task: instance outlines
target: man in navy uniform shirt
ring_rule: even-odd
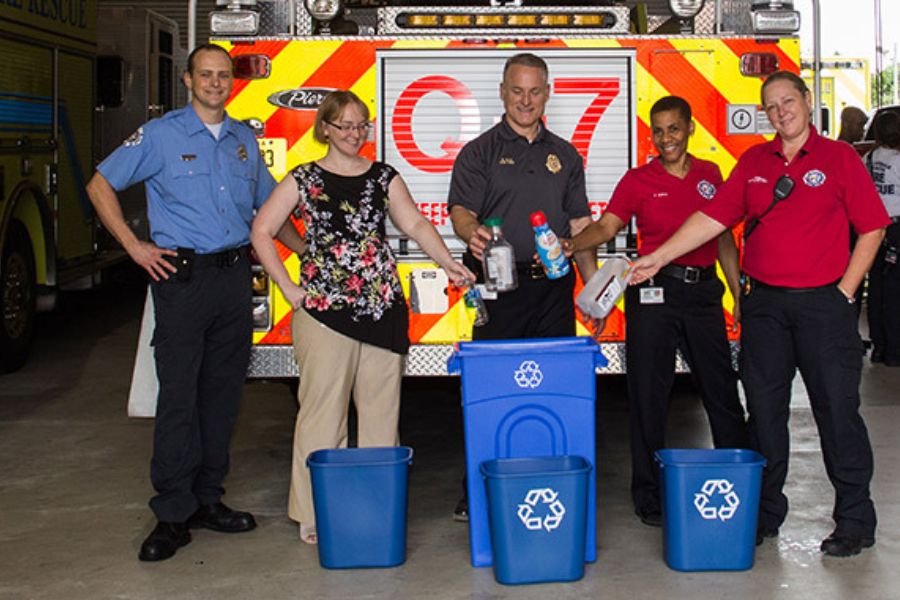
[[[100,219],[136,263],[149,272],[155,308],[156,327],[153,342],[159,387],[150,478],[157,493],[149,503],[159,522],[140,547],[140,561],[164,560],[191,541],[189,527],[201,527],[231,533],[251,530],[257,525],[251,513],[235,511],[222,504],[223,482],[229,467],[229,445],[248,365],[252,335],[251,277],[247,251],[251,219],[275,186],[260,156],[255,138],[249,127],[228,117],[223,108],[232,88],[233,65],[229,54],[219,46],[203,45],[191,53],[183,80],[193,95],[190,104],[145,124],[99,165],[87,189]],[[140,241],[125,223],[116,192],[145,181],[151,241]]]

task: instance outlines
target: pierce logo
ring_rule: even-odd
[[[334,90],[330,88],[296,88],[296,89],[280,91],[273,94],[268,97],[268,102],[273,105],[282,108],[297,110],[317,110],[327,94]]]

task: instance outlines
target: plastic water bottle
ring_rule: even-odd
[[[530,221],[535,233],[535,239],[537,251],[548,279],[558,279],[568,274],[571,268],[568,259],[565,255],[557,237],[547,223],[546,215],[541,211],[536,211],[530,214]]]
[[[465,306],[474,312],[474,326],[479,327],[485,325],[489,319],[487,308],[480,292],[475,285],[470,285],[464,294],[464,298]]]
[[[483,254],[482,264],[485,278],[485,286],[488,291],[497,292],[505,292],[514,290],[517,286],[517,275],[514,249],[503,236],[501,228],[502,224],[502,219],[496,217],[485,220],[484,224],[491,229],[492,238],[487,244]]]

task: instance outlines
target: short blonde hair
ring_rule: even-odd
[[[316,114],[313,133],[314,139],[320,143],[324,144],[328,144],[328,139],[325,133],[325,126],[326,122],[335,123],[342,115],[346,107],[352,104],[356,105],[363,114],[367,122],[371,116],[367,105],[355,94],[348,90],[336,90],[327,94],[319,106]]]

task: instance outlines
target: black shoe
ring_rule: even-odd
[[[220,502],[212,505],[200,506],[187,523],[192,528],[204,528],[226,533],[236,533],[250,531],[256,527],[255,518],[248,512],[235,511]]]
[[[760,546],[766,538],[772,538],[778,536],[779,532],[779,528],[772,528],[758,527],[756,534],[756,546]]]
[[[467,497],[462,497],[458,502],[453,512],[453,520],[459,522],[469,522],[469,517],[468,504]]]
[[[640,519],[643,524],[654,527],[661,527],[663,522],[662,514],[660,510],[655,508],[636,508],[635,513]]]
[[[846,557],[855,555],[860,553],[862,549],[872,547],[875,543],[874,537],[854,537],[841,535],[836,532],[832,532],[822,543],[820,548],[823,553],[830,556],[841,557]]]
[[[172,557],[180,547],[187,545],[192,539],[186,523],[168,522],[158,521],[154,529],[143,542],[139,554],[139,561],[160,561]]]

